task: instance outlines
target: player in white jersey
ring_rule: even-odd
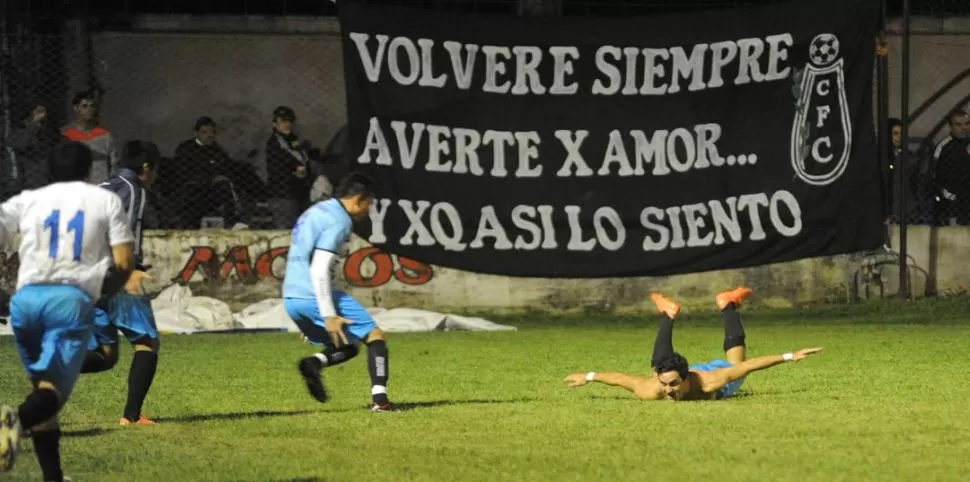
[[[374,182],[363,174],[351,173],[340,182],[334,192],[334,198],[316,203],[303,213],[293,229],[282,290],[286,312],[303,333],[308,342],[326,347],[321,352],[301,360],[298,367],[312,397],[322,403],[329,399],[321,374],[323,368],[346,362],[359,354],[358,344],[366,343],[368,354],[368,370],[372,383],[372,412],[387,412],[397,410],[387,396],[388,366],[388,351],[384,334],[363,306],[347,293],[334,289],[334,267],[339,253],[351,234],[354,218],[366,217],[374,197]]]
[[[31,432],[35,452],[45,480],[63,481],[59,445],[60,433],[57,414],[69,398],[79,375],[94,322],[94,305],[104,293],[118,290],[127,282],[140,281],[129,276],[134,266],[133,236],[119,198],[114,194],[87,182],[92,163],[91,150],[78,142],[66,142],[55,147],[50,159],[50,170],[54,183],[36,190],[23,192],[0,205],[0,223],[6,243],[13,234],[19,232],[21,236],[18,252],[20,261],[16,293],[11,298],[11,322],[23,366],[34,388],[17,409],[7,406],[0,408],[0,471],[9,471],[17,460],[22,434]]]

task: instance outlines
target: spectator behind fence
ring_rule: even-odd
[[[891,218],[893,222],[900,222],[900,206],[901,192],[907,196],[907,205],[906,218],[908,222],[920,222],[922,209],[920,203],[923,198],[920,194],[919,165],[917,155],[907,147],[908,154],[905,165],[901,165],[901,155],[904,144],[902,138],[902,123],[900,119],[889,118],[890,134],[889,158],[887,162],[888,172],[885,181],[889,183],[886,190],[889,194],[888,205],[891,209]],[[905,191],[900,191],[899,184],[899,176],[904,176],[906,185]]]
[[[210,117],[202,116],[196,122],[194,128],[194,137],[179,144],[175,151],[173,162],[170,169],[163,169],[159,175],[160,181],[164,178],[167,185],[165,191],[176,199],[176,209],[183,228],[198,229],[202,226],[202,219],[206,217],[222,217],[225,226],[232,226],[235,230],[244,228],[239,207],[239,196],[233,183],[235,162],[231,160],[228,153],[217,141],[217,126]]]
[[[310,158],[307,143],[300,138],[294,130],[296,118],[295,113],[289,106],[279,106],[273,112],[273,131],[266,143],[266,159],[270,208],[272,213],[274,227],[278,229],[291,229],[299,216],[309,205],[309,197],[313,179],[309,162]]]
[[[936,223],[970,225],[970,117],[964,110],[957,110],[950,114],[949,119],[950,135],[939,142],[934,149],[929,167],[929,175],[936,201]]]
[[[90,183],[99,184],[107,179],[112,170],[121,161],[116,147],[112,133],[98,124],[98,99],[96,93],[92,90],[76,93],[72,102],[75,114],[75,120],[62,128],[61,134],[71,140],[83,143],[89,147],[93,156],[93,163],[91,168]]]
[[[48,164],[47,160],[60,137],[50,123],[46,106],[39,103],[34,103],[28,109],[21,125],[14,126],[8,138],[8,145],[10,149],[7,154],[8,164],[5,168],[4,175],[8,183],[7,190],[10,195],[15,194],[25,189],[34,189],[45,186],[50,183]]]

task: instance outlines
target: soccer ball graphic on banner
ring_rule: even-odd
[[[839,41],[835,35],[828,33],[823,33],[816,36],[811,42],[809,50],[809,58],[812,63],[818,67],[822,67],[827,65],[834,61],[838,56],[839,52]]]

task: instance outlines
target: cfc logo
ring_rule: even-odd
[[[836,181],[844,172],[848,164],[851,147],[852,134],[844,84],[844,59],[839,57],[839,40],[834,34],[823,33],[814,37],[809,47],[809,63],[793,77],[794,82],[793,91],[796,101],[791,137],[791,160],[796,176],[810,185],[823,186]]]

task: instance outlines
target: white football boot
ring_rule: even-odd
[[[8,406],[4,406],[0,408],[0,472],[5,472],[10,471],[13,467],[19,454],[21,447],[21,440],[23,433],[19,420],[18,414],[15,408]]]

